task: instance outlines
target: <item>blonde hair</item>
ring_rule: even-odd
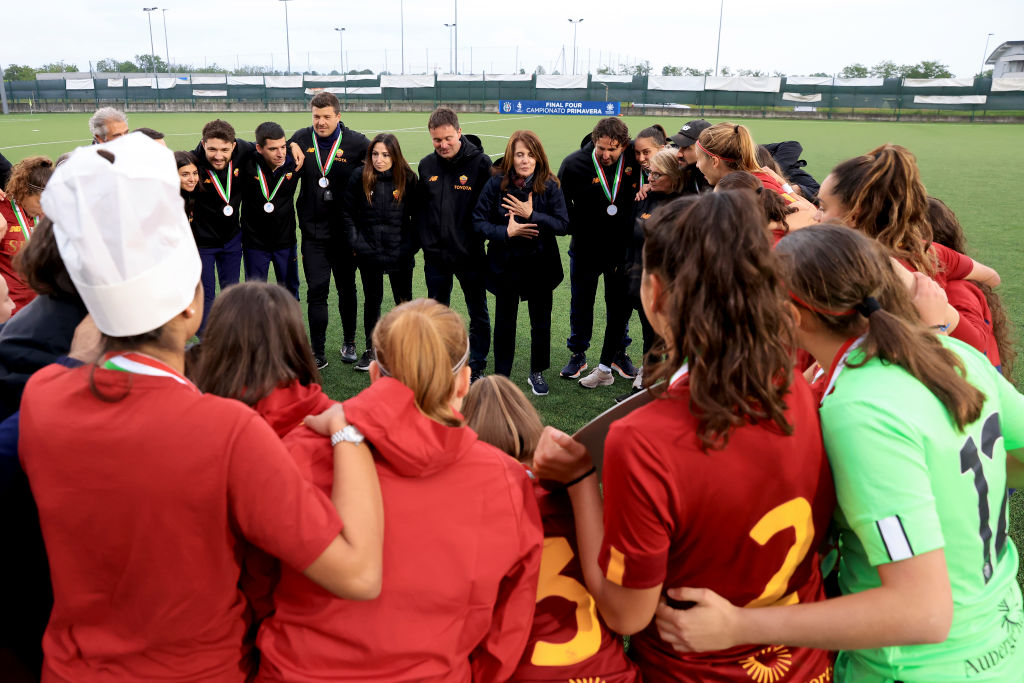
[[[652,156],[650,160],[650,169],[666,176],[670,179],[673,193],[681,192],[684,182],[683,171],[679,166],[675,149],[662,149]]]
[[[468,426],[475,430],[480,439],[500,449],[519,461],[526,462],[531,461],[544,426],[537,412],[521,390],[505,376],[492,375],[479,378],[471,387],[463,403],[463,411]]]
[[[747,171],[752,173],[760,170],[761,166],[758,161],[757,154],[758,148],[747,126],[724,122],[709,127],[701,132],[697,141],[699,150],[710,156],[718,157],[729,169]]]
[[[462,426],[462,421],[450,405],[455,388],[458,366],[465,361],[468,344],[468,337],[461,317],[449,308],[431,299],[420,298],[397,306],[379,320],[371,335],[377,362],[383,372],[397,380],[413,391],[417,407],[428,417],[447,426]]]

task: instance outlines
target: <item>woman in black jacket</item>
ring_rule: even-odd
[[[380,316],[383,293],[383,275],[388,273],[395,305],[412,299],[412,275],[418,243],[413,216],[416,176],[404,158],[397,138],[392,133],[377,134],[368,146],[366,159],[361,173],[352,173],[344,199],[342,216],[350,244],[355,252],[357,265],[361,276],[364,298],[364,314],[365,350],[355,366],[356,370],[367,371],[374,356],[371,338],[373,330]]]
[[[552,292],[564,277],[556,236],[568,234],[568,215],[558,179],[552,171],[539,138],[532,131],[516,131],[510,138],[502,161],[500,174],[492,177],[484,187],[473,215],[475,229],[488,240],[488,260],[487,287],[495,296],[494,352],[496,373],[508,376],[511,371],[515,352],[516,322],[520,299],[528,301],[531,329],[531,353],[529,383],[535,395],[547,395],[548,386],[541,373],[550,366],[550,348]]]

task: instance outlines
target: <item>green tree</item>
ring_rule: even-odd
[[[691,67],[686,67],[683,71],[682,75],[695,76],[699,77],[702,76],[706,77],[712,75],[712,70],[710,69],[701,70]]]
[[[602,75],[611,75],[615,73],[611,67],[607,65],[600,66],[597,71],[597,74]],[[539,74],[544,72],[538,71]]]
[[[883,60],[870,69],[870,76],[878,78],[895,78],[902,77],[907,67],[897,65],[891,60]]]
[[[845,78],[865,78],[869,76],[869,71],[867,67],[860,63],[856,63],[844,67],[840,73],[840,77]]]
[[[723,77],[728,77],[734,75],[728,66],[723,66],[719,71],[719,75]]]
[[[993,78],[994,69],[988,69],[976,75],[975,74],[975,78]]]
[[[100,72],[111,72],[130,73],[139,72],[139,66],[134,62],[125,60],[121,61],[111,58],[99,60],[96,64],[96,70]]]
[[[827,73],[821,72],[814,72],[816,73],[808,74],[812,77],[829,77],[832,75]]]
[[[953,75],[948,66],[937,61],[925,60],[917,64],[905,67],[902,75],[906,78],[951,78]]]
[[[141,54],[135,55],[135,62],[140,72],[167,72],[167,63],[159,55]]]
[[[544,75],[547,73],[544,67],[540,65],[538,65],[535,70],[535,74],[540,75]]]
[[[665,65],[662,69],[662,76],[679,76],[683,75],[683,68],[677,66]]]
[[[768,75],[767,72],[757,69],[753,70],[749,69],[741,69],[738,73],[739,76],[756,77],[763,77]]]
[[[35,76],[37,72],[33,67],[26,65],[11,64],[4,70],[3,75],[4,80],[15,81],[28,81],[35,80]]]
[[[37,70],[39,72],[48,73],[79,72],[77,65],[63,62],[54,62],[45,64]]]

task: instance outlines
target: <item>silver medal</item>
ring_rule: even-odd
[[[230,205],[225,205],[225,206],[222,211],[224,215],[229,217],[233,215],[234,211],[234,208]]]
[[[327,188],[329,185],[329,181],[327,177],[321,177],[318,182],[319,186],[322,188]]]
[[[607,207],[606,211],[609,216],[615,216],[618,212],[618,208],[616,205],[612,204]]]
[[[268,201],[268,202],[264,204],[263,208],[265,212],[269,214],[274,212],[275,207],[273,203]]]

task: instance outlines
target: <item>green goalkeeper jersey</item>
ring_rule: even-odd
[[[968,380],[987,396],[979,419],[960,431],[939,399],[903,368],[873,359],[860,367],[840,367],[833,380],[834,389],[823,398],[820,412],[824,441],[835,479],[841,550],[840,585],[844,593],[863,591],[880,585],[877,565],[904,560],[943,547],[954,601],[953,625],[945,643],[892,647],[842,652],[836,665],[836,681],[1024,681],[1024,658],[1022,596],[1016,580],[1018,553],[1007,533],[1006,451],[1024,447],[1024,399],[977,351],[954,339],[941,337],[943,343],[963,360]],[[856,347],[848,356],[854,366],[864,357]]]

